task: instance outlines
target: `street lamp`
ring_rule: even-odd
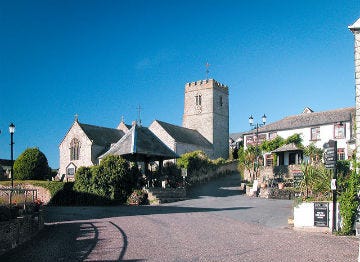
[[[12,122],[9,126],[9,130],[11,139],[10,147],[11,145],[11,184],[12,190],[14,186],[13,185],[13,167],[14,163],[13,158],[13,146],[14,144],[13,139],[13,135],[15,131],[15,126]]]
[[[254,119],[252,115],[249,118],[249,123],[252,128],[253,126],[253,129],[256,129],[256,160],[255,173],[256,178],[257,176],[258,166],[259,160],[258,162],[259,154],[259,148],[258,144],[259,136],[259,130],[258,132],[259,127],[264,126],[266,124],[267,118],[265,114],[262,117],[262,123],[258,123],[254,124]]]

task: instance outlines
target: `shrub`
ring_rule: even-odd
[[[20,180],[40,180],[49,179],[51,175],[51,170],[48,163],[46,156],[37,148],[28,148],[18,157],[14,163],[14,178]]]
[[[355,221],[357,213],[357,209],[359,205],[357,194],[359,189],[360,183],[360,175],[354,170],[348,175],[347,179],[342,181],[343,192],[340,192],[339,200],[340,206],[340,212],[342,219],[342,223],[341,234],[349,235],[353,233],[353,225]]]
[[[119,156],[110,155],[104,158],[101,162],[99,166],[87,167],[83,167],[78,169],[75,176],[74,190],[78,192],[93,194],[101,198],[111,200],[115,200],[119,202],[124,203],[133,190],[138,188],[143,185],[138,167],[136,165],[130,166],[129,162]]]

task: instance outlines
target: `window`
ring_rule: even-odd
[[[74,176],[75,173],[75,169],[73,168],[68,168],[67,171],[67,175],[70,176]]]
[[[345,125],[341,123],[338,123],[334,125],[334,138],[340,139],[341,138],[345,138]]]
[[[345,160],[345,149],[343,148],[338,148],[337,150],[337,154],[338,160]]]
[[[219,101],[220,107],[224,106],[223,105],[223,98],[221,95]]]
[[[277,136],[277,132],[272,132],[270,133],[269,134],[269,140],[272,140],[276,138]]]
[[[201,99],[202,101],[201,96],[202,95],[196,95],[195,97],[196,101],[196,105],[199,106],[201,106],[201,101],[202,103]]]
[[[272,154],[268,154],[267,156],[266,154],[266,160],[265,158],[266,162],[266,166],[273,166],[273,164],[274,158]]]
[[[70,144],[70,160],[77,160],[79,159],[80,147],[80,143],[78,139],[74,138],[74,140],[73,138]]]
[[[311,128],[311,140],[320,140],[320,127],[313,127],[315,128]]]

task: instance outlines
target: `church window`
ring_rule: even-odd
[[[80,147],[80,143],[78,139],[74,138],[74,140],[73,138],[70,144],[70,160],[77,160],[79,159]]]
[[[197,106],[201,106],[202,99],[201,95],[197,95],[195,96],[196,104]]]

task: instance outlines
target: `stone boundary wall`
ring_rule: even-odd
[[[271,188],[258,188],[258,191],[256,192],[256,196],[263,198],[272,199],[277,199],[290,200],[294,199],[295,195],[294,191],[289,189],[283,188],[285,189]],[[246,194],[249,196],[255,196],[254,192],[250,192],[251,187],[247,186],[246,189]]]
[[[191,176],[189,179],[189,183],[192,184],[202,183],[208,181],[213,178],[220,176],[227,173],[237,172],[238,161],[236,159],[235,161],[229,162],[222,165],[217,168],[218,169],[206,171],[207,170],[200,170],[191,174]]]
[[[4,221],[0,222],[0,255],[8,251],[29,240],[35,236],[44,226],[44,221],[43,212],[42,211],[29,215],[25,215],[9,221]]]

